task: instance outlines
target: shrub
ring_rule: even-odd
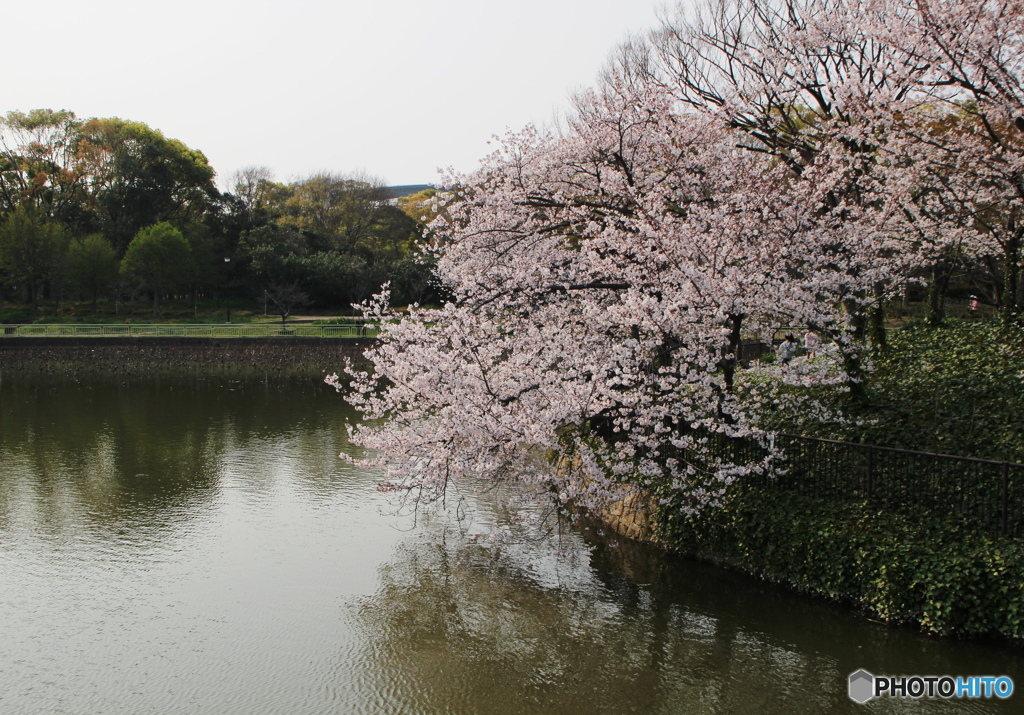
[[[787,584],[806,592],[855,604],[873,617],[892,623],[914,624],[930,634],[993,635],[1016,639],[1024,637],[1024,540],[1001,538],[994,534],[972,530],[951,519],[886,512],[867,502],[836,502],[764,487],[747,487],[727,505],[695,522],[663,510],[659,516],[660,536],[668,546],[731,564],[769,580]]]

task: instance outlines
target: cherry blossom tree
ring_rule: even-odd
[[[724,121],[751,137],[756,150],[768,152],[799,171],[819,161],[823,152],[847,151],[852,170],[849,183],[834,200],[864,204],[884,198],[890,223],[903,212],[907,222],[900,228],[918,262],[933,262],[936,283],[949,255],[964,255],[976,261],[996,260],[1004,280],[998,299],[1008,315],[1019,313],[1024,295],[1020,280],[1020,134],[1024,127],[1021,79],[1024,4],[1015,0],[717,0],[697,10],[680,9],[644,46],[633,42],[623,56],[653,80],[671,89],[680,102],[722,116]],[[878,294],[900,283],[895,280],[875,286]]]
[[[543,134],[532,127],[507,137],[477,173],[456,181],[463,198],[431,227],[443,239],[437,272],[454,299],[440,310],[413,310],[397,323],[375,308],[386,327],[370,354],[375,373],[354,372],[349,397],[370,421],[353,429],[354,440],[376,451],[390,488],[416,500],[442,498],[450,484],[485,475],[552,496],[556,505],[601,508],[639,484],[669,483],[693,511],[717,502],[737,476],[766,467],[772,453],[756,424],[773,392],[737,385],[738,352],[742,335],[771,336],[780,324],[832,325],[842,320],[835,312],[849,281],[851,258],[870,262],[836,237],[840,225],[820,207],[829,188],[844,172],[821,166],[798,177],[785,165],[736,146],[734,132],[715,117],[675,112],[673,96],[656,87],[639,94],[630,86],[607,87],[580,96],[577,113],[562,134]],[[843,384],[844,375],[828,363],[811,372],[779,368],[783,380]],[[729,457],[709,446],[721,438],[759,443],[753,457]]]
[[[947,214],[968,221],[976,230],[968,249],[974,258],[997,257],[1004,281],[997,297],[1008,323],[1024,312],[1024,286],[1020,280],[1024,229],[1024,104],[1024,4],[1018,0],[970,0],[962,2],[943,0],[893,0],[892,5],[903,21],[878,30],[888,43],[901,48],[925,69],[919,82],[929,98],[931,114],[941,116],[913,138],[920,151],[928,151],[933,175],[942,176],[942,187],[963,210]]]
[[[364,309],[383,323],[381,338],[368,353],[373,371],[348,370],[347,394],[366,419],[350,431],[385,474],[383,486],[419,504],[443,498],[454,484],[504,484],[549,497],[555,507],[601,509],[639,486],[666,486],[692,514],[720,502],[738,477],[771,469],[773,441],[761,428],[766,410],[776,409],[780,383],[855,390],[865,375],[862,318],[917,265],[951,245],[976,244],[988,214],[1005,218],[992,171],[1011,178],[1014,159],[1004,152],[980,184],[967,168],[992,141],[983,116],[952,121],[977,106],[961,101],[968,88],[929,44],[938,36],[920,2],[825,0],[722,0],[703,15],[667,25],[648,42],[634,41],[611,63],[598,88],[579,94],[573,114],[559,131],[528,128],[504,137],[475,173],[450,178],[446,207],[433,223],[438,276],[452,299],[441,308],[389,313],[385,294]],[[829,335],[838,347],[839,358],[744,370],[737,359],[743,336],[772,337],[779,326],[807,325]],[[809,398],[800,408],[810,419],[835,417]],[[971,56],[986,59],[980,43]]]

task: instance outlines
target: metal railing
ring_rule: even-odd
[[[913,511],[955,515],[971,526],[1010,536],[1024,535],[1024,464],[915,451],[779,433],[775,438],[775,446],[783,451],[783,458],[775,462],[776,476],[755,478],[759,483],[810,495],[838,499],[865,500],[896,511]],[[733,461],[753,461],[765,457],[765,450],[752,441],[720,439],[714,450],[720,457]]]
[[[0,325],[0,339],[16,339],[20,337],[64,337],[73,338],[90,337],[193,337],[216,338],[260,337],[283,337],[350,338],[375,337],[379,331],[377,325],[354,322],[348,323],[317,325],[294,323],[187,324],[113,324],[99,325],[77,324],[15,324]]]

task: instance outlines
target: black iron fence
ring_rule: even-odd
[[[838,499],[865,500],[899,511],[915,511],[959,516],[968,525],[1010,536],[1024,535],[1024,464],[969,458],[778,433],[775,444],[785,455],[774,463],[776,475],[760,477],[761,483],[812,495]],[[752,441],[724,440],[731,443],[718,454],[730,460],[749,461],[764,458],[765,450]]]
[[[765,355],[773,353],[775,349],[773,345],[761,341],[745,340],[740,343],[738,358],[740,362],[746,365],[756,360],[760,360]]]

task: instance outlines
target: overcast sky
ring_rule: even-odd
[[[0,110],[69,109],[81,117],[117,117],[140,121],[205,153],[224,187],[237,169],[247,166],[268,166],[280,182],[322,171],[341,173],[363,171],[392,184],[434,183],[442,166],[470,171],[487,152],[490,136],[534,122],[544,124],[566,109],[572,90],[591,85],[612,49],[628,35],[655,27],[660,0],[361,0],[180,0],[174,3],[149,3],[136,0],[49,0],[42,6],[21,2],[5,7],[5,57]]]

